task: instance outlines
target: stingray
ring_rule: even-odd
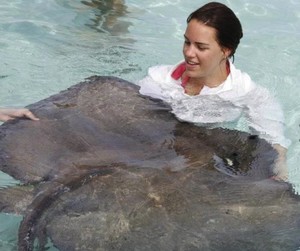
[[[300,245],[300,202],[289,184],[270,179],[276,153],[266,141],[248,133],[220,128],[206,128],[178,121],[167,105],[158,100],[138,94],[138,86],[116,77],[94,76],[55,95],[28,106],[41,120],[36,122],[22,119],[7,122],[0,126],[0,169],[20,181],[20,185],[0,189],[0,211],[22,215],[18,237],[18,250],[46,250],[49,240],[60,251],[84,250],[167,250],[239,251],[252,250],[296,250]]]

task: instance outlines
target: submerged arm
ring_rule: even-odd
[[[282,146],[278,144],[275,144],[271,146],[277,151],[278,155],[275,161],[275,165],[273,169],[274,176],[271,177],[276,180],[280,180],[287,181],[288,179],[288,169],[286,161],[286,157],[287,149]]]
[[[277,180],[281,180],[288,181],[288,170],[286,162],[286,155],[290,140],[286,139],[284,135],[285,124],[284,121],[284,116],[281,107],[278,102],[274,99],[266,89],[258,87],[254,91],[251,91],[251,100],[249,101],[248,112],[249,126],[252,132],[259,135],[262,138],[269,142],[278,153],[273,170],[273,174],[272,178]]]

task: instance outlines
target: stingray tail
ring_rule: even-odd
[[[18,251],[32,251],[34,247],[34,242],[36,238],[38,225],[40,219],[47,209],[63,194],[70,191],[74,190],[90,181],[95,176],[111,174],[113,171],[113,167],[109,166],[107,167],[96,167],[88,168],[82,172],[71,174],[59,179],[54,181],[46,182],[42,185],[47,189],[40,189],[40,192],[36,194],[32,202],[28,207],[25,215],[21,223],[19,228],[18,241]]]

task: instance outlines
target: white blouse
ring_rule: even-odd
[[[175,116],[180,120],[202,125],[230,127],[231,122],[236,122],[242,119],[246,120],[250,133],[258,135],[272,144],[279,144],[286,148],[290,145],[290,141],[284,137],[284,118],[282,110],[280,106],[270,94],[268,90],[255,84],[247,74],[240,71],[230,62],[230,73],[225,81],[219,86],[212,88],[204,86],[199,95],[192,96],[185,93],[184,89],[181,85],[181,80],[174,80],[171,75],[181,62],[176,65],[169,65],[155,66],[148,69],[148,76],[136,83],[140,86],[140,94],[163,100],[170,105]]]

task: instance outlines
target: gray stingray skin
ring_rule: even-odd
[[[274,181],[269,178],[275,154],[271,146],[264,141],[242,132],[219,129],[208,129],[177,121],[165,104],[138,94],[138,87],[121,79],[95,76],[60,93],[28,106],[41,120],[37,122],[21,119],[5,123],[0,128],[0,169],[21,181],[23,185],[0,190],[0,211],[25,215],[20,225],[18,246],[19,250],[34,250],[34,240],[39,242],[38,250],[44,250],[48,237],[60,251],[85,250],[160,250],[165,251],[183,250],[224,251],[267,250],[294,251],[300,246],[300,202],[288,184]]]

